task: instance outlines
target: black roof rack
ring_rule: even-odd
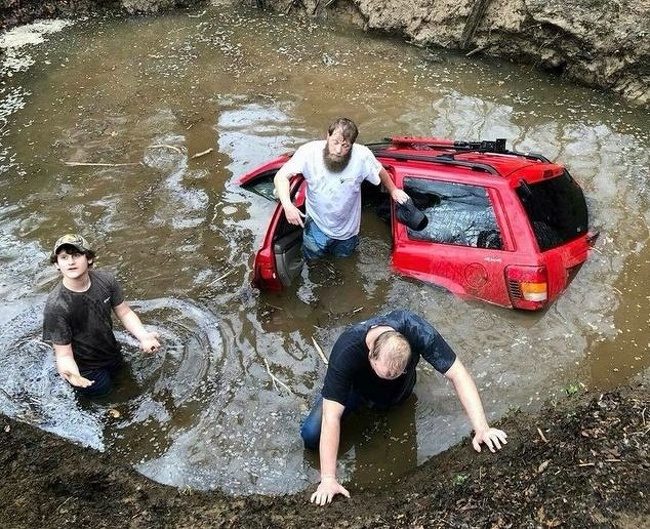
[[[499,138],[493,141],[492,140],[470,141],[454,141],[453,144],[438,144],[431,142],[431,147],[438,147],[442,149],[452,149],[467,153],[468,152],[491,153],[513,155],[547,163],[552,163],[547,158],[540,154],[532,153],[524,153],[516,151],[510,151],[506,149],[506,138]],[[392,138],[384,138],[385,142],[366,144],[374,153],[374,149],[385,149],[392,145]],[[453,155],[445,155],[449,157],[453,158]]]
[[[536,160],[545,163],[551,163],[551,161],[544,156],[540,154],[532,153],[524,153],[516,151],[505,151],[504,154],[520,156],[524,157],[528,159]]]

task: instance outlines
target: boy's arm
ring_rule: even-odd
[[[84,388],[88,387],[95,382],[82,376],[81,376],[76,362],[74,358],[71,344],[61,345],[53,344],[53,348],[55,353],[56,366],[60,376],[74,386]]]
[[[452,383],[459,399],[469,418],[475,433],[472,443],[474,448],[477,452],[481,451],[480,443],[485,443],[492,453],[501,448],[503,444],[507,444],[507,435],[501,430],[489,427],[477,388],[471,376],[459,359],[456,359],[445,375]]]
[[[145,352],[154,352],[158,350],[160,346],[158,339],[159,335],[157,332],[151,332],[146,330],[143,326],[139,318],[126,302],[123,302],[113,308],[116,315],[120,320],[124,326],[140,343],[140,348]]]

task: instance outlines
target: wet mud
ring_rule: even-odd
[[[0,502],[0,526],[8,529],[81,527],[250,528],[478,528],[646,528],[650,511],[646,488],[650,475],[648,432],[650,393],[646,382],[614,393],[575,395],[548,405],[535,415],[513,412],[499,424],[510,433],[508,445],[498,454],[474,453],[468,440],[433,459],[385,491],[351,489],[351,500],[337,498],[331,506],[317,507],[308,503],[309,490],[295,495],[230,497],[218,491],[205,492],[168,487],[149,481],[111,455],[85,449],[6,417],[0,418]]]

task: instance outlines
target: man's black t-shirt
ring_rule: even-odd
[[[86,292],[75,292],[68,289],[61,283],[50,293],[44,311],[43,340],[58,345],[72,344],[73,355],[81,373],[85,371],[111,366],[122,361],[121,350],[113,333],[111,312],[113,308],[124,301],[122,290],[111,272],[99,270],[89,270],[91,285]]]
[[[334,344],[330,358],[322,392],[323,398],[345,405],[351,390],[378,407],[384,407],[396,404],[409,396],[416,382],[416,367],[421,355],[438,371],[444,374],[454,363],[456,355],[439,333],[427,322],[412,312],[405,310],[397,310],[382,316],[376,317],[352,326],[345,330]],[[370,364],[368,356],[369,352],[365,339],[370,327],[387,325],[404,335],[411,348],[411,357],[404,374],[393,380],[382,379],[376,375]]]

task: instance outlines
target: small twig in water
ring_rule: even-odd
[[[231,270],[227,272],[221,276],[210,282],[210,286],[215,284],[224,279],[235,272],[235,269],[231,269]]]
[[[471,56],[484,50],[485,48],[486,50],[486,46],[480,46],[476,48],[465,54],[466,57],[471,57]]]
[[[320,356],[325,366],[329,365],[328,364],[328,360],[324,353],[322,349],[317,342],[313,336],[312,339],[314,346],[316,350]]]
[[[157,145],[152,145],[151,148],[167,148],[173,150],[179,154],[183,154],[183,153],[181,149],[175,146],[167,144],[155,144]]]
[[[141,165],[141,162],[117,163],[101,163],[81,162],[67,161],[63,161],[64,164],[68,166],[88,166],[107,167],[130,166]]]
[[[274,386],[276,390],[280,391],[279,385],[291,394],[294,392],[284,383],[271,373],[270,366],[266,358],[262,357],[266,368],[267,372],[271,378]]]
[[[206,155],[210,153],[214,150],[213,148],[209,148],[208,150],[202,151],[191,156],[191,159],[195,159]]]

